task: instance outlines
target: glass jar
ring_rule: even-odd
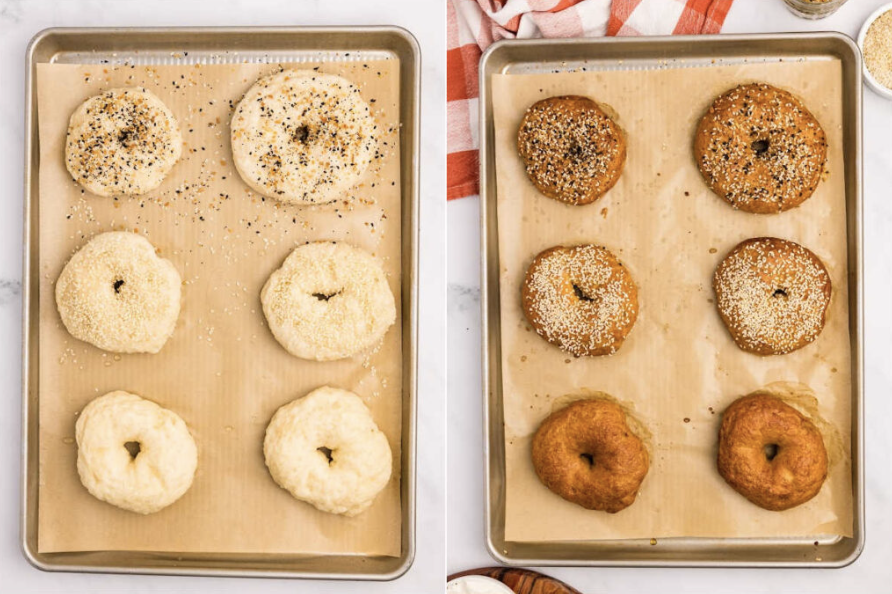
[[[797,16],[808,19],[819,19],[824,18],[836,12],[847,0],[784,0],[788,8]]]

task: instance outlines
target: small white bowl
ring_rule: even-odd
[[[877,18],[886,12],[892,9],[892,3],[888,3],[880,7],[867,18],[858,35],[857,44],[863,56],[864,52],[864,42],[868,31],[870,27]],[[878,82],[870,72],[867,67],[866,60],[863,60],[863,77],[868,86],[879,95],[887,99],[892,100],[892,90]]]

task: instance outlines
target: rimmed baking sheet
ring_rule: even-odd
[[[850,39],[834,34],[808,34],[802,35],[722,36],[687,38],[540,41],[500,43],[484,56],[481,72],[481,137],[483,245],[483,315],[486,331],[484,342],[484,376],[487,398],[487,540],[491,551],[500,561],[514,564],[619,565],[794,565],[839,566],[856,558],[863,542],[863,506],[860,455],[861,398],[860,171],[860,109],[859,56]],[[824,246],[836,253],[824,255],[839,263],[837,283],[842,289],[837,311],[843,338],[848,329],[850,358],[851,397],[833,395],[828,404],[851,406],[836,417],[851,425],[853,504],[852,536],[741,538],[687,537],[659,538],[656,542],[637,533],[636,538],[623,538],[619,521],[614,531],[585,524],[586,528],[561,532],[559,526],[572,526],[571,511],[550,514],[559,528],[548,537],[545,530],[527,529],[516,521],[530,514],[509,516],[507,484],[529,465],[527,458],[507,455],[524,451],[528,410],[545,415],[567,380],[572,388],[602,390],[611,380],[590,386],[590,376],[598,370],[575,370],[578,366],[598,367],[602,376],[610,373],[610,361],[554,363],[555,372],[543,375],[530,368],[531,377],[558,379],[554,386],[534,384],[515,373],[522,368],[523,332],[519,336],[511,329],[518,323],[519,307],[507,296],[507,302],[500,298],[506,290],[502,283],[517,284],[517,256],[502,260],[506,234],[499,236],[500,222],[524,238],[528,224],[541,224],[547,245],[529,244],[530,256],[565,237],[569,243],[606,237],[619,244],[617,254],[647,279],[652,262],[638,262],[642,238],[629,231],[630,244],[622,246],[623,230],[636,223],[624,215],[622,205],[610,202],[610,194],[595,205],[578,208],[590,213],[554,237],[548,233],[567,222],[560,204],[532,204],[535,208],[502,221],[497,210],[513,205],[507,196],[498,197],[495,147],[501,146],[494,113],[505,106],[505,90],[500,97],[495,86],[508,84],[505,79],[516,75],[549,73],[557,76],[522,78],[530,104],[540,87],[551,85],[553,94],[566,94],[589,81],[585,90],[597,98],[593,85],[611,96],[613,107],[627,118],[625,124],[639,135],[631,141],[630,158],[649,159],[651,176],[662,175],[652,185],[644,184],[643,178],[629,180],[630,187],[613,189],[626,192],[624,202],[633,202],[633,196],[662,196],[661,204],[671,202],[672,191],[688,190],[696,198],[702,188],[675,188],[676,183],[687,182],[685,173],[672,166],[672,159],[656,158],[668,151],[689,153],[689,142],[672,142],[673,147],[645,147],[639,144],[641,131],[623,110],[621,95],[614,92],[622,80],[628,83],[627,93],[634,93],[637,84],[650,80],[650,95],[658,96],[653,85],[666,85],[662,92],[699,101],[702,88],[680,84],[688,72],[692,83],[701,82],[696,74],[708,69],[736,72],[748,80],[758,79],[761,71],[768,77],[772,68],[795,68],[797,63],[817,67],[824,63],[838,65],[841,109],[838,128],[834,125],[837,165],[832,173],[845,188],[844,222],[840,232],[844,240],[836,247]],[[671,440],[683,445],[696,427],[708,433],[713,425],[705,405],[702,419],[699,410],[678,410],[678,431],[670,434]],[[711,267],[706,260],[720,258],[734,243],[730,234],[725,242],[715,246],[713,255],[704,244],[702,257],[694,251],[682,260],[704,264],[704,291],[708,292]],[[655,295],[650,295],[651,310],[623,348],[646,348],[635,343],[635,332],[660,329],[648,326],[665,313],[655,302]],[[761,228],[770,226],[765,217],[756,217],[758,223],[738,232],[754,236],[770,232]],[[734,384],[731,393],[721,394],[720,401],[763,387],[758,383],[744,388]],[[537,485],[526,485],[521,489],[520,504],[535,499]],[[664,117],[666,138],[672,139],[672,122],[679,120],[686,126],[687,117]],[[639,394],[614,393],[623,402],[649,398]],[[675,266],[671,254],[683,255],[668,249],[660,266]],[[667,407],[663,404],[642,407],[645,416]],[[656,460],[656,470],[668,470],[663,451]],[[548,347],[532,343],[531,348],[553,354]],[[728,87],[743,81],[732,76],[725,82]],[[721,82],[705,92],[714,94],[721,90]],[[506,360],[513,366],[511,376],[505,376]],[[815,215],[819,219],[828,214],[822,206]],[[713,329],[697,327],[697,337]],[[646,212],[647,216],[659,216],[660,208]],[[510,175],[499,183],[510,181],[516,186],[515,176]],[[508,377],[512,381],[510,391],[503,393]],[[724,360],[715,362],[721,367],[735,364]],[[518,205],[525,204],[522,193],[516,195]],[[713,196],[711,206],[724,206]],[[506,526],[513,517],[514,524],[506,532]],[[505,347],[506,330],[511,337]],[[511,427],[511,434],[506,433],[506,423]],[[678,272],[687,280],[683,269]]]
[[[416,295],[418,48],[409,34],[394,27],[317,29],[285,28],[255,29],[50,30],[36,37],[29,52],[29,89],[26,231],[25,359],[24,546],[28,559],[44,569],[392,579],[407,570],[414,553],[415,299]],[[312,548],[281,544],[296,537],[281,533],[266,544],[253,540],[252,525],[232,521],[256,514],[260,507],[236,510],[216,535],[206,534],[211,546],[177,545],[176,531],[157,526],[153,531],[125,516],[126,529],[158,536],[167,548],[144,544],[142,553],[121,542],[116,530],[106,534],[112,546],[102,547],[103,539],[80,541],[62,516],[43,525],[43,545],[38,534],[40,498],[60,496],[55,474],[40,482],[37,461],[40,450],[51,464],[70,456],[58,448],[72,446],[58,430],[58,444],[39,428],[40,378],[50,378],[39,365],[39,334],[57,332],[46,290],[38,288],[57,272],[51,262],[42,263],[40,232],[59,205],[47,204],[41,214],[40,185],[47,171],[41,171],[37,135],[37,71],[63,64],[88,64],[85,68],[57,66],[101,79],[97,84],[117,83],[125,70],[173,94],[180,85],[192,85],[195,94],[173,108],[182,122],[188,157],[179,166],[189,180],[167,180],[157,195],[144,204],[111,205],[73,198],[69,207],[76,229],[63,229],[64,241],[79,246],[87,236],[119,227],[148,233],[150,240],[168,246],[167,257],[184,262],[181,272],[185,282],[180,346],[172,339],[168,365],[175,366],[200,348],[219,368],[209,384],[220,383],[216,390],[205,391],[202,381],[188,389],[185,366],[177,383],[164,385],[157,357],[103,356],[75,341],[61,353],[59,367],[74,373],[100,368],[92,395],[65,393],[60,400],[71,404],[120,385],[122,378],[144,384],[132,390],[159,401],[158,393],[187,395],[177,403],[198,437],[200,454],[209,470],[226,471],[228,459],[261,460],[249,443],[267,419],[263,402],[269,398],[286,402],[314,384],[346,384],[365,396],[382,425],[389,425],[395,454],[394,479],[380,503],[385,512],[377,529],[361,520],[346,527],[328,518],[311,516],[286,523],[314,534]],[[358,192],[354,206],[293,212],[243,192],[232,196],[226,184],[237,177],[227,157],[228,100],[237,101],[244,85],[278,65],[345,69],[392,98],[372,107],[389,123],[383,137],[393,147],[374,178]],[[259,277],[275,268],[295,242],[316,239],[345,239],[378,253],[390,270],[392,290],[400,296],[401,322],[380,350],[362,361],[325,364],[306,368],[268,354],[253,363],[248,353],[258,354],[271,345],[254,293]],[[259,317],[236,334],[226,334],[226,317]],[[235,480],[231,488],[242,501],[262,503],[256,494],[241,493],[248,481]],[[258,279],[227,278],[228,274],[253,268]],[[211,404],[229,411],[227,418],[202,414]],[[375,540],[368,533],[379,533],[378,545],[351,548],[350,542]],[[188,292],[212,274],[217,278],[199,294]],[[60,532],[67,536],[64,545],[50,543]],[[176,199],[199,206],[190,214]],[[228,72],[229,89],[214,75]],[[71,376],[54,388],[75,387]],[[387,187],[369,185],[386,178]],[[194,311],[203,304],[215,311]],[[55,491],[39,493],[46,483]],[[244,208],[228,206],[241,199]]]

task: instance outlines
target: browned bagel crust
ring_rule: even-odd
[[[758,214],[778,213],[798,206],[813,194],[824,172],[827,155],[827,143],[824,131],[816,119],[800,101],[785,91],[766,84],[754,83],[739,86],[717,98],[700,121],[695,135],[694,152],[699,169],[707,185],[718,195],[737,209]]]
[[[538,428],[532,440],[532,458],[536,473],[545,486],[563,498],[588,509],[617,513],[634,503],[640,486],[648,471],[649,461],[647,452],[641,440],[631,432],[627,424],[625,412],[618,404],[604,399],[579,400],[551,414]]]
[[[550,198],[574,205],[583,205],[596,201],[615,185],[621,174],[626,156],[626,143],[621,129],[592,99],[578,96],[561,96],[538,101],[527,110],[519,127],[517,145],[529,179],[541,193]]]
[[[638,313],[637,289],[628,271],[618,259],[606,248],[592,245],[581,245],[573,247],[558,246],[545,250],[535,257],[527,271],[522,288],[522,307],[527,319],[535,331],[547,341],[577,356],[597,356],[613,354],[619,349],[636,321]]]
[[[815,425],[795,409],[776,397],[764,394],[755,394],[742,397],[735,401],[723,412],[720,430],[717,466],[719,473],[730,486],[753,503],[767,510],[782,511],[799,505],[811,499],[820,491],[828,473],[828,458],[821,433]],[[776,454],[769,460],[765,446],[776,446]]]
[[[820,259],[811,251],[796,243],[776,238],[761,237],[747,240],[739,244],[724,258],[715,271],[713,282],[718,310],[733,339],[742,350],[761,355],[777,355],[792,352],[814,341],[822,331],[832,292],[830,276]]]

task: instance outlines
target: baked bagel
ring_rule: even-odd
[[[563,96],[541,100],[530,107],[522,119],[518,133],[517,146],[528,176],[537,189],[546,196],[569,204],[582,205],[596,201],[613,187],[619,179],[626,157],[626,143],[621,129],[592,99],[578,96]]]
[[[577,356],[596,356],[613,354],[619,349],[636,321],[638,312],[637,289],[628,271],[607,248],[591,245],[581,245],[573,247],[558,246],[545,250],[535,257],[527,271],[522,288],[522,306],[527,319],[535,331],[546,340]]]
[[[778,213],[798,206],[813,194],[825,170],[827,143],[825,134],[819,123],[803,104],[788,92],[766,84],[754,83],[739,86],[717,98],[700,121],[695,135],[694,152],[699,169],[708,187],[735,208],[752,213]]]
[[[737,399],[724,411],[719,434],[718,471],[728,484],[751,502],[767,510],[782,511],[799,505],[813,498],[820,490],[828,473],[828,459],[822,435],[814,424],[794,408],[776,397],[764,394],[753,394]]]
[[[551,414],[537,429],[532,442],[532,458],[536,473],[544,485],[563,498],[588,509],[617,513],[632,504],[649,469],[648,454],[641,440],[630,431],[624,410],[616,403],[603,399],[578,400]]]
[[[761,355],[776,355],[792,352],[814,341],[822,331],[831,296],[831,279],[821,260],[809,250],[793,242],[775,238],[762,237],[746,240],[734,248],[717,267],[713,281],[717,307],[722,318],[737,345],[745,351]]]

